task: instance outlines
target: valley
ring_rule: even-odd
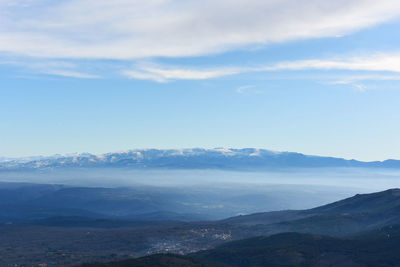
[[[49,266],[69,266],[87,262],[106,262],[158,254],[194,255],[198,257],[220,261],[220,256],[211,257],[206,255],[218,255],[225,250],[225,244],[247,244],[246,247],[256,245],[260,236],[274,238],[285,237],[286,246],[291,246],[291,239],[294,243],[297,238],[288,238],[284,235],[275,234],[297,232],[299,237],[314,240],[316,236],[323,236],[317,240],[336,246],[344,239],[356,240],[358,235],[373,231],[381,233],[382,229],[398,229],[396,225],[400,222],[400,189],[393,189],[371,194],[359,194],[352,197],[319,207],[303,210],[291,210],[259,213],[211,221],[147,220],[139,220],[106,216],[100,217],[96,214],[73,213],[68,209],[66,214],[55,214],[43,208],[41,217],[26,217],[23,221],[22,217],[17,221],[3,221],[0,227],[0,262],[2,266],[38,266],[43,263]],[[237,241],[255,237],[248,241]],[[324,236],[331,237],[325,242]],[[241,255],[251,255],[244,251]],[[254,245],[251,240],[257,240]],[[54,190],[50,189],[45,186],[45,190]],[[232,255],[239,255],[235,251]],[[40,202],[43,207],[47,206]],[[53,198],[51,203],[55,203]],[[5,215],[3,210],[3,220]]]

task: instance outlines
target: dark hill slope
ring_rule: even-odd
[[[197,259],[190,257],[178,255],[168,254],[156,254],[158,255],[153,255],[136,259],[130,259],[121,261],[105,263],[99,263],[85,264],[79,266],[81,267],[228,267],[230,266],[223,263],[214,262],[206,260],[201,259]]]
[[[228,264],[230,266],[318,266],[323,258],[323,254],[330,255],[335,255],[334,259],[329,260],[329,264],[340,263],[340,266],[358,266],[345,252],[349,249],[347,245],[344,247],[345,242],[341,240],[328,237],[307,234],[291,233],[284,233],[267,237],[258,237],[229,243],[215,249],[200,252],[194,255],[196,257],[210,259]]]
[[[313,215],[307,214],[303,211],[299,210],[287,210],[285,211],[280,211],[266,212],[258,213],[247,215],[242,215],[234,217],[219,221],[220,223],[224,223],[236,225],[243,225],[247,226],[263,224],[264,225],[290,221],[307,217]]]
[[[392,224],[400,223],[400,189],[392,189],[376,193],[359,195],[316,208],[307,210],[293,211],[286,211],[259,213],[246,216],[239,216],[220,221],[227,224],[242,226],[247,226],[261,234],[270,234],[284,232],[295,232],[310,233],[337,236],[344,236],[360,232],[374,229]]]
[[[283,233],[267,237],[256,237],[227,243],[214,249],[198,252],[188,256],[168,255],[153,255],[135,259],[118,262],[90,264],[81,265],[81,267],[122,267],[175,266],[194,266],[211,267],[220,266],[245,267],[266,266],[270,267],[295,266],[312,266],[351,267],[366,267],[379,266],[383,267],[400,266],[400,225],[399,224],[360,234],[354,237],[343,239],[316,235],[296,233]]]
[[[260,224],[269,224],[295,220],[317,215],[348,214],[371,213],[394,209],[400,207],[400,189],[390,189],[385,191],[368,194],[358,194],[352,197],[329,204],[311,209],[305,210],[289,210],[269,212],[250,214],[251,215],[238,216],[222,220],[221,222],[233,224],[253,225]]]
[[[394,225],[371,231],[361,233],[354,237],[343,239],[308,234],[292,233],[284,233],[275,235],[268,237],[259,237],[231,242],[223,245],[215,249],[199,252],[191,256],[193,256],[225,263],[231,266],[339,266],[400,266],[400,224]]]
[[[352,197],[319,207],[305,211],[308,213],[326,214],[349,213],[358,213],[380,211],[385,210],[389,210],[400,206],[400,189],[391,189],[381,192],[369,194],[358,194]]]

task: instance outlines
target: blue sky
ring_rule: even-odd
[[[253,147],[368,160],[400,159],[400,37],[400,3],[393,1],[382,3],[367,0],[333,1],[278,0],[270,1],[204,1],[154,0],[145,1],[66,0],[54,2],[47,0],[20,1],[0,0],[0,156],[11,157],[79,152],[102,153],[135,148],[230,147]]]

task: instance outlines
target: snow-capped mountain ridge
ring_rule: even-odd
[[[248,148],[237,149],[231,148],[215,148],[211,149],[195,148],[187,148],[183,149],[138,149],[94,155],[89,153],[61,155],[56,155],[48,157],[41,156],[37,157],[18,159],[10,159],[0,162],[0,169],[25,169],[87,167],[118,167],[141,168],[165,168],[188,169],[201,169],[205,168],[222,169],[286,168],[339,167],[381,167],[400,168],[400,161],[394,160],[368,162],[364,162],[339,158],[315,156],[311,156],[293,152],[278,152],[264,149]]]

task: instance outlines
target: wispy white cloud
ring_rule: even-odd
[[[123,71],[123,75],[127,76],[131,78],[153,80],[159,82],[165,82],[171,80],[195,80],[208,79],[244,73],[257,72],[292,71],[311,70],[341,70],[356,71],[400,73],[400,53],[385,54],[381,53],[377,53],[368,56],[330,59],[318,59],[278,62],[273,64],[268,64],[255,67],[217,67],[196,69],[172,66],[152,65],[139,65],[132,69]],[[387,75],[369,73],[368,75],[348,76],[344,77],[339,80],[335,80],[336,83],[351,83],[362,80],[398,80],[400,75],[386,74]],[[247,88],[238,88],[238,92],[242,91]]]
[[[45,71],[41,71],[41,73],[51,75],[67,77],[75,78],[88,79],[93,79],[100,78],[100,76],[96,75],[78,72],[74,71],[64,70],[43,70]]]
[[[0,61],[0,65],[11,65],[21,67],[25,69],[29,69],[32,72],[40,74],[44,74],[58,76],[86,79],[91,79],[100,78],[100,75],[90,74],[79,70],[79,65],[70,62],[58,61],[27,61],[15,59],[13,60],[6,60]]]
[[[375,71],[381,71],[400,72],[400,53],[394,53],[390,54],[384,53],[379,53],[361,57],[356,57],[333,59],[322,59],[304,60],[284,62],[279,63],[269,66],[264,67],[264,70],[270,70],[274,71],[281,70],[304,70],[308,69],[331,70],[352,70]]]
[[[174,0],[66,0],[62,1],[42,0],[19,1],[13,0],[0,0],[0,52],[43,58],[93,58],[126,59],[154,57],[158,56],[173,57],[200,55],[225,51],[251,45],[261,45],[298,39],[341,36],[392,19],[400,14],[400,2],[396,0],[377,1],[373,0],[338,0],[332,1],[310,0],[274,0],[270,1],[254,0],[241,1],[237,0],[206,0],[200,1],[190,0],[186,1]],[[201,76],[205,73],[186,73],[188,77]],[[307,62],[312,64],[321,66],[321,62]],[[145,74],[132,74],[140,77]],[[175,75],[163,73],[164,76]]]
[[[159,82],[165,82],[169,80],[199,80],[208,79],[237,74],[243,72],[243,69],[239,68],[227,68],[205,69],[198,69],[180,68],[165,66],[156,66],[140,66],[136,69],[123,71],[123,75],[124,75],[130,78],[141,79],[148,79],[153,80]]]
[[[400,81],[400,75],[395,73],[393,74],[385,74],[387,75],[377,74],[355,75],[343,75],[339,77],[335,77],[331,78],[327,82],[323,82],[324,84],[339,85],[349,85],[353,87],[355,89],[360,92],[364,92],[371,89],[370,86],[365,85],[364,83],[359,83],[361,82],[376,81]]]
[[[352,84],[354,88],[355,88],[360,92],[365,92],[367,90],[367,86],[363,84],[358,84],[359,83],[355,84]]]
[[[398,74],[385,75],[379,74],[368,74],[366,75],[355,75],[357,76],[351,75],[347,75],[336,78],[332,81],[328,83],[332,84],[352,84],[359,81],[393,81],[400,80],[400,75]]]
[[[245,86],[241,86],[236,89],[236,92],[241,94],[242,92],[243,94],[246,90],[251,89],[256,87],[253,85],[243,85]]]

